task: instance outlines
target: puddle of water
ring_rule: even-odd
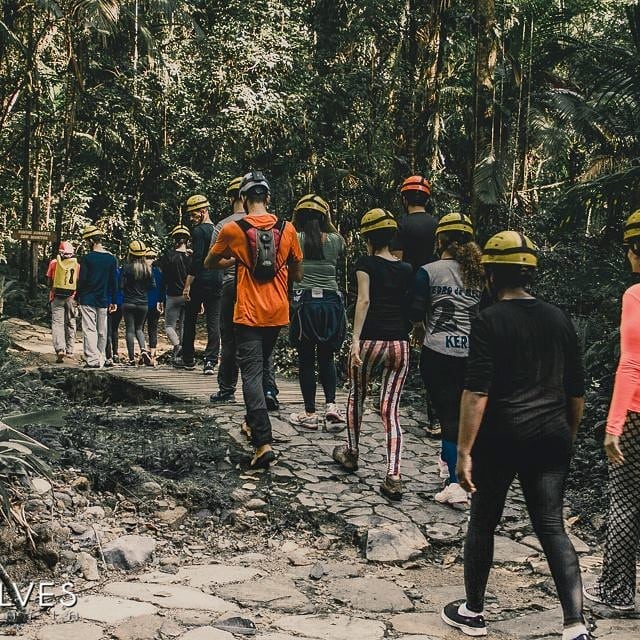
[[[59,427],[65,425],[65,418],[68,412],[68,409],[48,409],[19,414],[7,415],[2,418],[5,423],[13,427],[20,427],[29,424],[38,424]]]

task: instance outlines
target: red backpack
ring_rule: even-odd
[[[251,264],[245,265],[250,271],[257,282],[267,282],[272,280],[283,265],[277,266],[277,256],[286,221],[278,219],[272,228],[266,229],[256,228],[244,219],[240,219],[235,222],[243,231],[247,239]]]

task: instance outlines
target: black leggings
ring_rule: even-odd
[[[148,311],[146,319],[149,342],[149,349],[156,349],[158,341],[158,326],[160,315],[160,313],[157,308],[158,307],[148,308]]]
[[[316,379],[315,366],[317,349],[317,358],[319,379],[324,391],[326,403],[335,403],[337,380],[333,346],[325,342],[319,343],[302,338],[298,347],[300,384],[306,412],[315,414],[316,408]]]
[[[146,350],[144,333],[143,329],[148,310],[147,305],[140,305],[125,303],[123,306],[123,310],[126,332],[126,341],[129,360],[134,360],[135,356],[135,343],[137,339],[141,352]]]
[[[118,356],[119,328],[123,316],[122,305],[118,305],[117,309],[113,313],[109,313],[107,319],[108,326],[107,333],[106,356],[107,359],[111,359],[115,356]]]
[[[578,560],[575,550],[564,529],[563,512],[564,489],[569,466],[568,458],[562,463],[542,466],[535,468],[530,464],[517,468],[508,463],[508,454],[501,455],[499,459],[494,455],[478,455],[474,454],[472,476],[477,490],[472,497],[470,520],[464,550],[465,584],[468,609],[479,612],[483,610],[486,586],[493,559],[495,529],[501,518],[508,490],[517,474],[520,482],[534,530],[541,544],[549,565],[563,610],[565,625],[582,622],[582,584]],[[544,450],[541,446],[539,452],[531,451],[531,459],[544,459]],[[550,446],[558,446],[554,441]]]

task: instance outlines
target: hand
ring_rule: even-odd
[[[470,454],[466,454],[458,453],[458,457],[456,471],[458,477],[458,481],[462,488],[469,493],[474,493],[476,489],[472,479],[472,460]]]
[[[423,345],[426,332],[425,322],[421,322],[419,323],[414,323],[410,338],[410,347],[420,349]]]
[[[199,311],[199,315],[203,315],[205,312],[204,304],[202,303],[201,303]]]
[[[116,304],[110,304],[108,307],[108,313],[114,313],[116,312],[118,307],[117,306]]]
[[[158,302],[156,306],[157,306],[157,310],[161,315],[164,311],[164,305],[162,302]]]
[[[358,368],[362,365],[362,361],[360,355],[360,346],[359,341],[353,341],[350,352],[350,359],[351,367],[358,367]]]
[[[182,293],[186,301],[189,302],[190,300],[190,288],[184,288]]]
[[[605,435],[604,446],[605,452],[610,463],[614,465],[619,465],[624,464],[625,461],[624,456],[619,446],[619,436],[618,436],[607,433]]]

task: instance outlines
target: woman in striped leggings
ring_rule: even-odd
[[[378,376],[381,380],[380,411],[387,438],[387,474],[381,486],[381,493],[390,500],[400,500],[402,496],[402,484],[400,472],[402,433],[399,422],[399,402],[407,374],[409,362],[409,333],[408,306],[413,277],[412,267],[391,254],[389,247],[396,233],[397,224],[392,214],[381,209],[373,209],[365,214],[361,220],[360,231],[367,243],[368,255],[360,258],[355,265],[358,291],[349,366],[351,382],[347,411],[348,444],[335,447],[332,458],[348,471],[355,471],[358,467],[359,443],[364,401],[369,383]]]
[[[622,300],[622,314],[620,332],[620,358],[616,374],[613,395],[606,425],[605,450],[609,461],[610,497],[602,575],[596,583],[583,587],[586,599],[607,605],[613,609],[625,611],[635,609],[636,579],[636,560],[640,538],[640,210],[636,210],[626,221],[624,231],[624,243],[636,283],[627,289]]]

